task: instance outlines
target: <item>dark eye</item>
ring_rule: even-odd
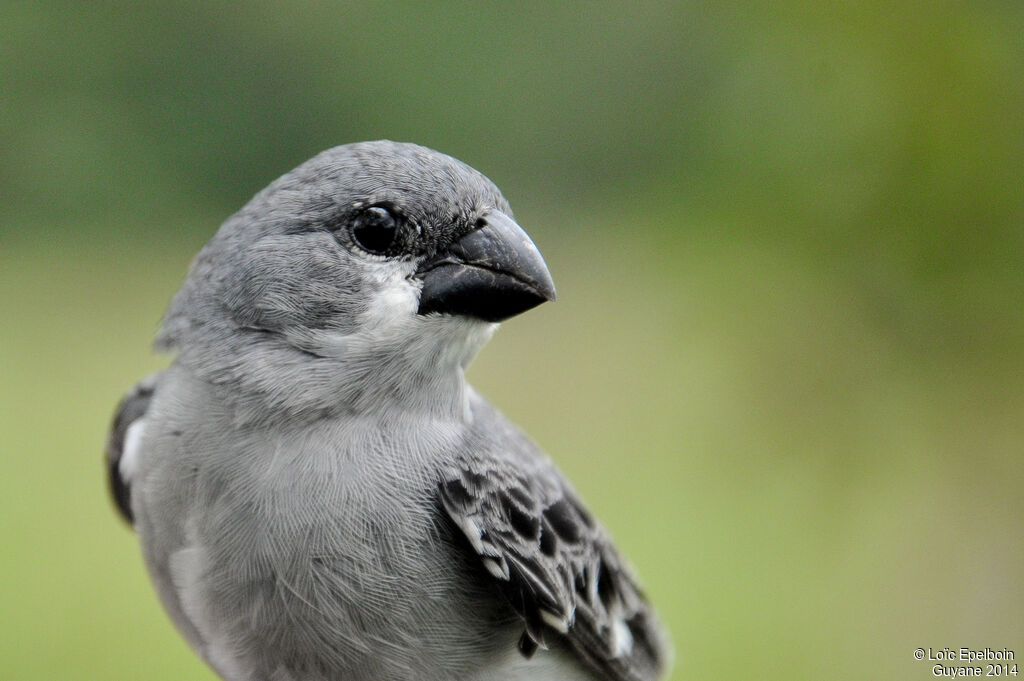
[[[384,254],[394,245],[398,237],[399,225],[394,215],[386,208],[379,206],[375,206],[367,209],[358,215],[353,222],[352,231],[353,238],[358,245],[369,253],[378,254]]]

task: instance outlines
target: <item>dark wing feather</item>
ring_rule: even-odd
[[[614,681],[649,681],[659,678],[667,666],[670,655],[665,635],[626,562],[620,557],[609,538],[551,462],[536,450],[529,440],[494,411],[476,404],[474,408],[476,431],[489,433],[479,441],[467,443],[472,453],[445,477],[439,489],[443,507],[463,532],[524,623],[524,632],[519,642],[520,651],[528,657],[555,637],[563,636],[580,657]]]
[[[120,465],[124,450],[126,437],[129,427],[144,416],[150,404],[160,374],[154,374],[137,383],[122,399],[117,408],[105,448],[105,454],[110,492],[117,509],[123,518],[130,524],[134,521],[130,501],[130,481],[123,477],[120,470]]]

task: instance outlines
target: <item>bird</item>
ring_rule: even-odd
[[[271,183],[224,223],[197,255],[155,334],[155,349],[173,355],[168,368],[142,380],[119,402],[108,438],[105,460],[114,505],[137,534],[147,569],[163,607],[193,650],[225,681],[471,681],[563,680],[653,681],[666,675],[672,655],[668,636],[630,566],[567,479],[539,447],[467,383],[464,370],[501,322],[556,298],[548,265],[496,186],[480,172],[450,156],[415,144],[383,140],[347,144],[326,150]]]

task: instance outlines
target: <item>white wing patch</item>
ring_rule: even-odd
[[[145,423],[144,419],[140,418],[133,422],[126,430],[122,455],[118,464],[118,471],[122,479],[131,484],[137,470],[140,456],[141,443],[144,435]]]
[[[549,626],[559,632],[564,634],[568,632],[569,628],[569,619],[558,616],[544,609],[540,609],[539,613],[542,620]]]
[[[626,623],[620,618],[616,618],[612,626],[612,647],[614,657],[620,657],[631,653],[633,646],[633,637]]]
[[[486,568],[495,578],[506,581],[510,579],[509,569],[507,563],[503,561],[500,563],[493,558],[486,556],[482,556],[483,563]]]
[[[458,516],[456,520],[476,552],[481,554],[484,550],[482,540],[482,532],[473,519],[467,516]]]

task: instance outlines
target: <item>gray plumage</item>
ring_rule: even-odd
[[[117,504],[138,532],[148,568],[165,607],[192,647],[226,680],[291,681],[594,679],[645,681],[659,678],[669,662],[666,637],[625,562],[560,473],[529,439],[469,387],[462,372],[499,322],[555,295],[542,259],[492,182],[457,160],[415,145],[375,141],[330,149],[271,184],[225,223],[197,257],[163,322],[157,347],[177,353],[171,366],[123,400],[108,444],[108,468]]]

